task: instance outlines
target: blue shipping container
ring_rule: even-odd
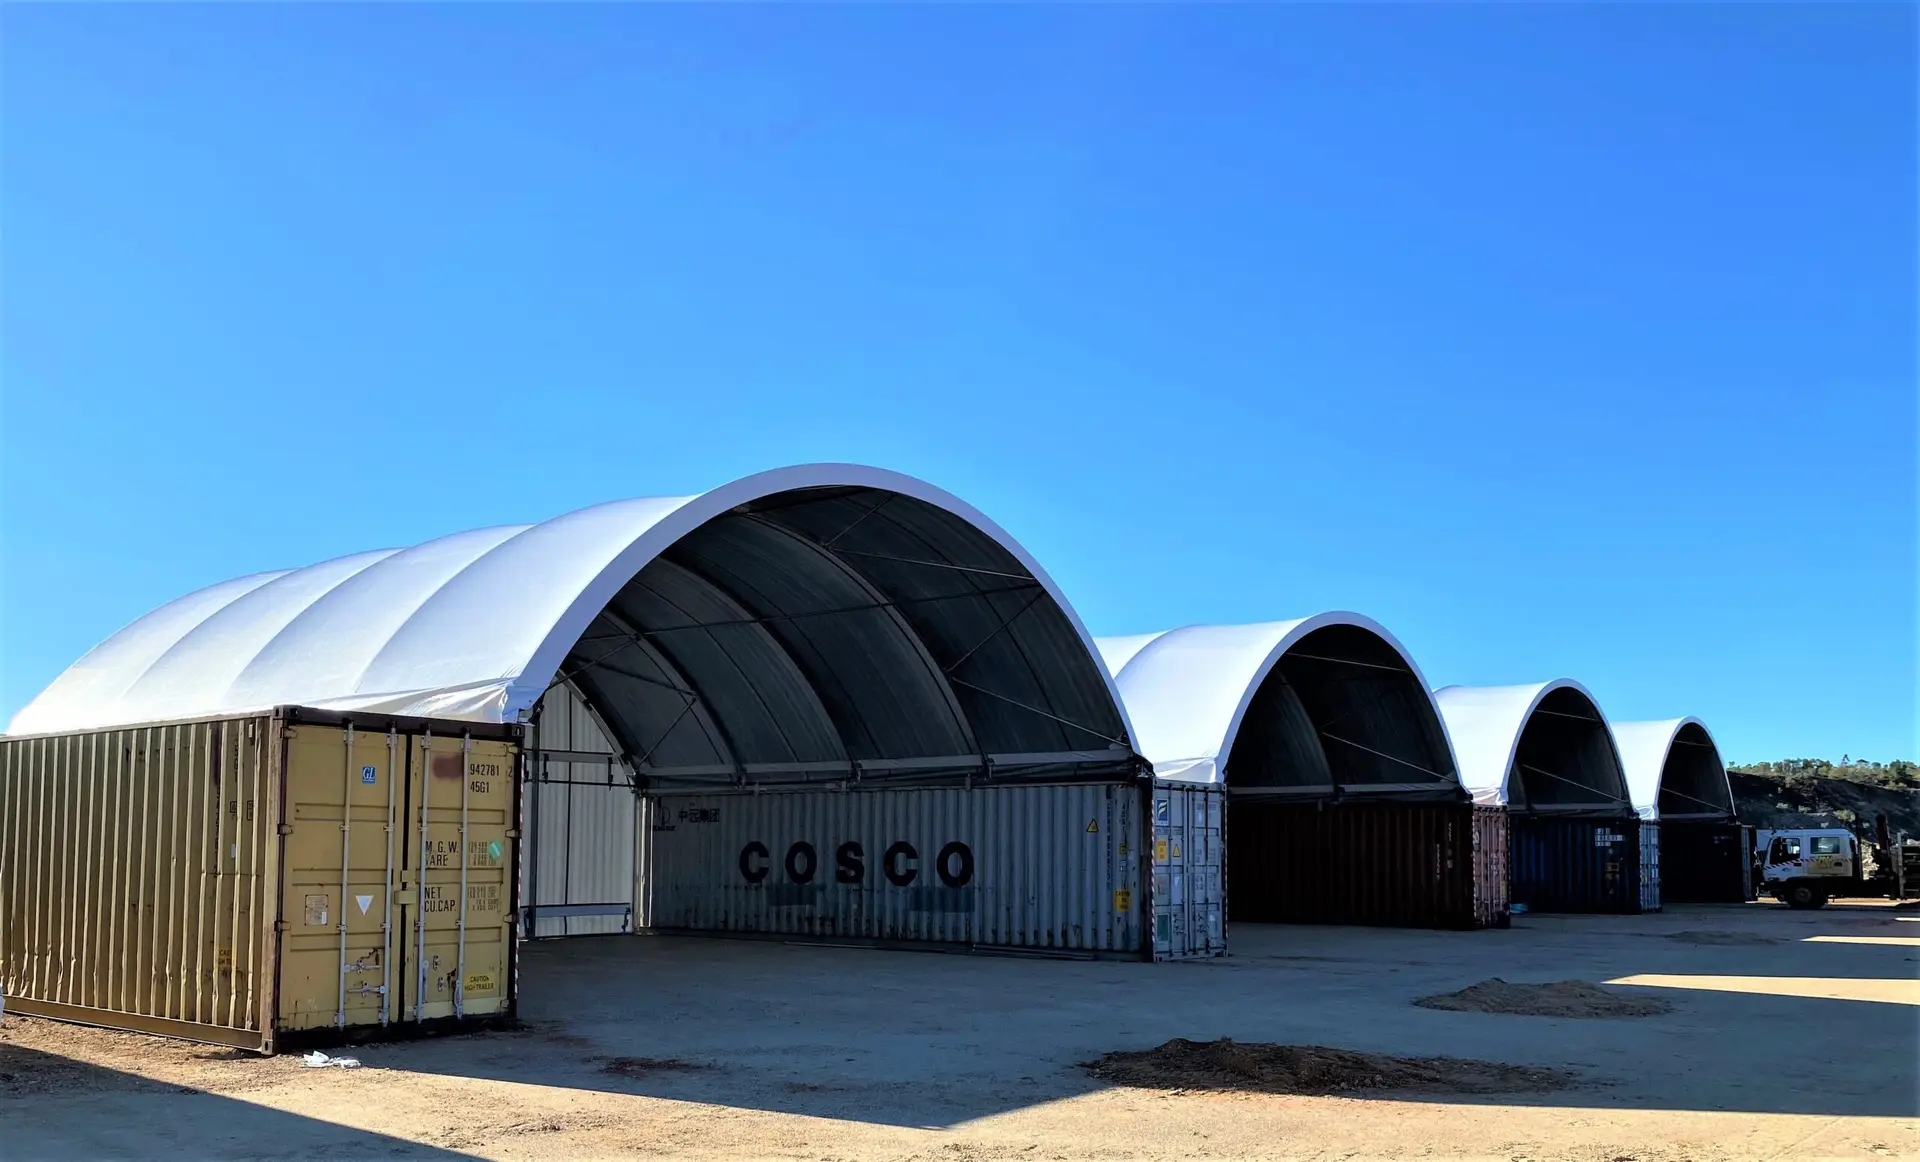
[[[1533,911],[1580,913],[1635,913],[1640,911],[1640,820],[1634,817],[1603,819],[1572,819],[1517,815],[1512,819],[1511,900]]]

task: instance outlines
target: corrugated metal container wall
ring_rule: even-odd
[[[8,1008],[33,1014],[270,1051],[278,1033],[508,1013],[513,999],[513,837],[518,777],[517,728],[493,728],[494,739],[433,735],[434,724],[377,722],[364,715],[298,722],[299,711],[5,741],[0,830],[0,981]]]
[[[1662,891],[1664,900],[1673,903],[1736,903],[1752,899],[1750,829],[1738,823],[1694,821],[1661,821]]]
[[[1228,825],[1230,918],[1235,922],[1351,924],[1469,929],[1506,926],[1506,817],[1499,809],[1463,803],[1404,803],[1293,805],[1244,798],[1229,801]]]
[[[1643,912],[1656,912],[1662,909],[1662,887],[1661,831],[1657,822],[1643,820],[1639,825],[1638,871],[1639,875],[1639,910]]]
[[[1473,928],[1506,928],[1510,926],[1510,899],[1511,865],[1510,818],[1504,808],[1475,805],[1473,809],[1472,823],[1474,831],[1473,863],[1474,897]]]
[[[945,943],[1075,953],[1142,953],[1142,846],[1145,802],[1136,784],[1076,785],[651,795],[644,798],[643,903],[645,922],[656,929]]]
[[[1512,818],[1511,900],[1534,911],[1576,913],[1634,913],[1640,910],[1638,818],[1586,819],[1516,816]]]
[[[9,1010],[249,1047],[271,1041],[278,850],[279,764],[272,719],[264,717],[5,740],[0,833],[0,986]]]
[[[1153,939],[1155,960],[1168,960],[1225,956],[1225,886],[1224,793],[1218,786],[1157,784],[1153,793]]]
[[[571,686],[563,684],[552,688],[541,702],[533,739],[523,870],[526,899],[526,933],[535,938],[620,933],[634,930],[636,800],[631,772],[599,720]]]

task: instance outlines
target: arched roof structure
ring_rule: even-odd
[[[1676,719],[1612,724],[1635,812],[1648,819],[1733,819],[1735,811],[1730,779],[1714,740],[1700,719],[1689,717]]]
[[[489,528],[214,585],[165,605],[116,633],[68,669],[12,720],[10,733],[43,733],[257,711],[283,705],[480,721],[511,721],[528,714],[551,684],[570,681],[599,711],[641,774],[660,780],[727,783],[990,773],[994,775],[1128,768],[1137,765],[1124,708],[1087,632],[1053,581],[1012,537],[962,500],[912,477],[862,466],[819,464],[762,472],[696,496],[614,501],[530,525]]]
[[[1316,795],[1359,793],[1459,796],[1461,791],[1451,746],[1426,681],[1404,647],[1380,624],[1356,613],[1331,612],[1292,621],[1230,626],[1193,626],[1160,633],[1098,639],[1097,645],[1122,694],[1136,731],[1138,746],[1161,777],[1200,782],[1226,782],[1235,792]]]
[[[1562,679],[1536,684],[1493,687],[1448,686],[1434,693],[1458,755],[1462,781],[1475,800],[1524,812],[1596,814],[1617,814],[1630,811],[1629,795],[1619,753],[1608,723],[1591,693],[1577,681]]]

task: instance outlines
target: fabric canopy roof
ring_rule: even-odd
[[[1135,761],[1125,711],[1084,627],[1052,580],[1010,536],[965,502],[920,480],[874,468],[824,463],[759,473],[696,496],[614,501],[530,525],[488,528],[213,585],[163,606],[113,635],[69,668],[12,720],[9,734],[47,733],[258,711],[282,705],[493,722],[523,717],[555,681],[570,681],[595,701],[631,758],[697,776],[845,774],[858,762],[880,771]]]
[[[1462,782],[1476,801],[1518,809],[1550,811],[1623,811],[1629,808],[1628,792],[1610,727],[1589,690],[1569,678],[1540,683],[1494,687],[1448,686],[1434,694],[1458,755]]]
[[[1193,626],[1159,633],[1098,639],[1097,645],[1121,692],[1137,732],[1138,746],[1160,777],[1201,782],[1230,782],[1236,790],[1310,794],[1343,791],[1460,794],[1455,761],[1429,687],[1404,647],[1381,624],[1356,613],[1330,612],[1291,621],[1225,626]]]
[[[1712,737],[1698,718],[1689,717],[1668,720],[1612,724],[1635,812],[1648,819],[1732,819],[1735,813],[1730,778]]]

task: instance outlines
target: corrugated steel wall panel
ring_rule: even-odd
[[[20,1011],[260,1049],[271,1042],[273,889],[277,879],[276,793],[280,774],[272,718],[251,717],[5,741],[0,829],[0,992]]]
[[[554,686],[541,701],[527,810],[529,843],[523,845],[525,882],[534,920],[527,935],[534,938],[622,933],[633,930],[636,804],[631,769],[618,757],[618,748],[585,702],[569,685]],[[541,915],[541,907],[607,908],[599,915]],[[601,761],[552,760],[543,755],[549,751],[606,755]]]
[[[1475,804],[1472,808],[1473,845],[1473,926],[1480,928],[1506,928],[1510,922],[1510,820],[1504,808]]]
[[[1643,820],[1639,826],[1639,906],[1641,912],[1653,912],[1662,910],[1662,880],[1661,837],[1659,823]]]
[[[1214,957],[1226,955],[1225,900],[1224,792],[1217,786],[1160,783],[1154,787],[1152,827],[1154,954],[1156,960]]]
[[[1752,898],[1750,830],[1741,824],[1692,821],[1674,821],[1657,824],[1661,832],[1662,866],[1661,872],[1663,900],[1675,903],[1741,902]]]
[[[1064,952],[1141,954],[1143,797],[1137,784],[1069,785],[648,795],[643,855],[645,922],[659,929],[877,940],[919,941]]]
[[[1576,819],[1522,816],[1512,817],[1511,893],[1513,902],[1535,911],[1575,913],[1631,913],[1640,911],[1638,818]]]
[[[1455,928],[1499,927],[1507,923],[1503,870],[1505,838],[1501,812],[1464,803],[1389,803],[1290,805],[1255,799],[1229,800],[1227,835],[1229,862],[1228,894],[1231,920],[1261,923],[1313,923]]]
[[[283,710],[276,713],[0,741],[0,988],[8,1008],[43,1016],[263,1050],[281,1033],[509,1013],[513,1005],[512,834],[519,780],[518,729]]]

